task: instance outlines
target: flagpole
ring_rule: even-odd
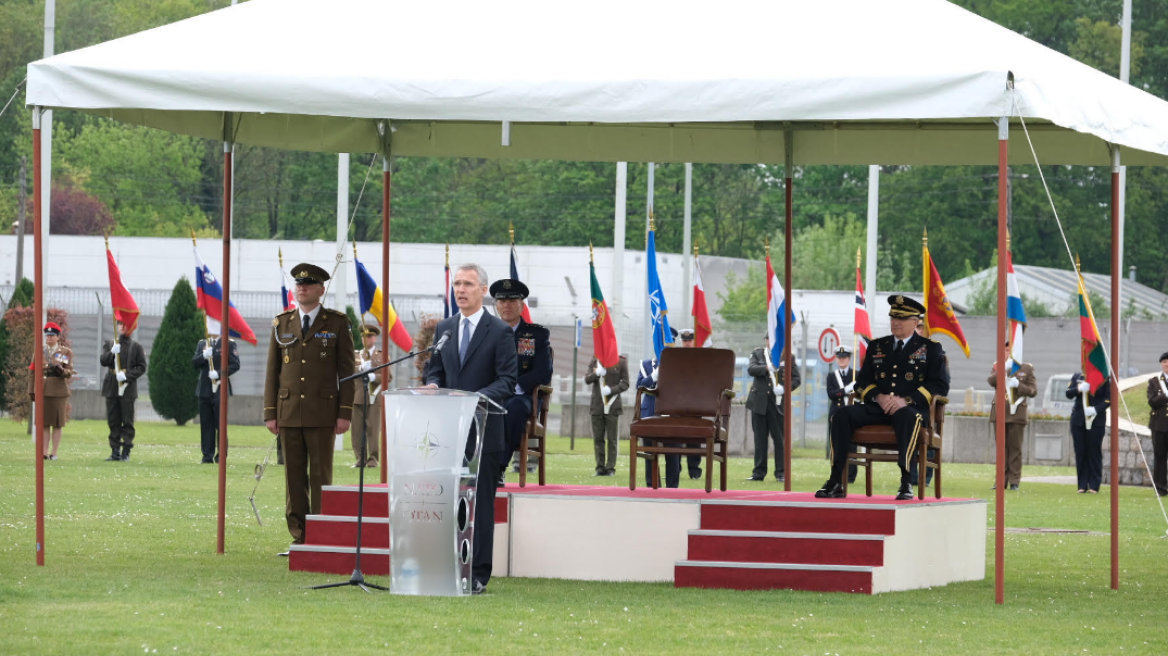
[[[792,423],[791,410],[793,362],[793,337],[792,333],[793,305],[792,261],[793,257],[793,207],[794,131],[789,126],[784,132],[785,164],[785,217],[784,308],[783,315],[780,319],[784,325],[784,389],[785,393],[783,401],[784,478],[784,491],[791,491],[793,475],[791,468],[791,435]]]
[[[35,257],[33,263],[34,295],[34,333],[43,333],[42,314],[44,303],[43,253],[41,243],[43,232],[42,218],[46,209],[43,195],[42,144],[42,108],[38,106],[32,109],[34,186],[33,193],[33,229]],[[36,448],[35,467],[35,556],[37,566],[45,566],[44,545],[45,537],[44,458],[44,357],[42,348],[39,355],[34,354],[33,386],[36,397],[33,410],[33,424]]]
[[[853,335],[852,364],[852,382],[854,385],[856,378],[856,370],[858,363],[858,337],[856,334],[854,324]],[[861,263],[861,248],[857,246],[856,263],[857,275],[859,274]],[[845,401],[850,401],[850,397],[845,397]],[[845,403],[846,406],[851,403]],[[853,322],[855,325],[855,320]]]
[[[1004,115],[998,119],[998,250],[999,254],[997,270],[997,338],[995,347],[996,359],[1001,365],[997,368],[995,394],[998,410],[995,417],[996,441],[995,494],[995,604],[1004,604],[1005,522],[1005,438],[1006,432],[1004,404],[1006,399],[1005,390],[1006,297],[1007,279],[1006,261],[1004,255],[1007,249],[1008,187],[1008,157],[1009,115]],[[919,475],[924,476],[925,471],[921,471]]]
[[[390,351],[389,331],[388,327],[390,295],[389,278],[390,268],[391,204],[391,160],[392,156],[391,141],[392,130],[389,120],[381,124],[380,135],[381,139],[383,163],[382,246],[382,288],[383,296],[382,315],[379,320],[383,329],[381,337],[383,353],[387,355]],[[384,411],[381,415],[380,450],[383,459],[387,457],[387,426]],[[381,389],[388,390],[389,380],[389,372],[387,367],[381,374]],[[385,485],[388,481],[388,467],[380,466],[380,482]]]
[[[223,116],[223,151],[224,155],[223,184],[222,252],[223,264],[221,285],[222,291],[220,330],[220,339],[230,334],[230,306],[231,243],[232,227],[234,163],[233,159],[235,118],[233,112],[225,112]],[[225,550],[226,484],[228,453],[229,392],[219,394],[218,481],[217,553],[223,554]],[[229,371],[230,346],[220,349],[220,372]]]
[[[1122,246],[1121,228],[1123,219],[1122,215],[1120,149],[1119,145],[1112,145],[1111,198],[1111,236],[1112,240],[1111,249],[1111,348],[1109,367],[1111,402],[1110,459],[1110,484],[1111,490],[1110,507],[1111,533],[1110,537],[1111,555],[1111,588],[1118,591],[1119,585],[1119,462],[1118,448],[1120,438],[1119,429],[1120,410],[1118,380],[1115,364],[1119,361],[1120,343],[1120,317],[1121,311],[1120,282],[1122,278],[1120,267],[1120,250]],[[1130,21],[1130,10],[1125,13]],[[1124,6],[1129,10],[1130,0]]]
[[[118,322],[116,314],[117,310],[113,303],[112,294],[112,286],[111,289],[111,316],[113,328],[113,339],[112,344],[118,344],[120,340],[120,335],[117,326]],[[120,354],[114,353],[115,367],[115,374],[122,371],[120,363]],[[120,397],[124,392],[124,384],[118,381],[118,391]],[[110,251],[107,232],[104,238],[107,253],[111,252]]]

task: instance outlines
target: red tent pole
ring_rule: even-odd
[[[1111,493],[1110,505],[1111,563],[1111,589],[1119,589],[1119,460],[1118,449],[1120,437],[1119,433],[1120,401],[1116,365],[1119,361],[1120,343],[1120,282],[1122,274],[1119,269],[1120,223],[1120,146],[1112,146],[1111,201],[1111,347],[1110,361],[1113,374],[1109,383],[1111,387],[1110,475]]]
[[[221,284],[223,293],[221,313],[220,345],[221,349],[219,368],[221,378],[220,382],[218,450],[219,455],[218,474],[217,553],[222,554],[225,550],[225,519],[229,395],[229,357],[230,353],[229,330],[230,291],[233,178],[233,144],[231,131],[232,113],[226,113],[225,120],[223,192],[222,251],[223,263]]]
[[[34,425],[36,450],[35,463],[36,563],[39,567],[44,565],[45,502],[44,495],[44,461],[43,457],[45,445],[44,428],[44,363],[42,343],[44,305],[43,248],[42,154],[41,127],[42,107],[33,107],[33,158],[34,180],[33,188],[34,280],[34,351],[32,355],[34,366],[34,388],[35,398]]]
[[[793,354],[793,340],[791,320],[792,312],[792,255],[793,233],[793,130],[787,129],[785,133],[785,249],[784,278],[785,310],[782,318],[786,343],[783,355],[784,364],[783,427],[784,455],[784,490],[790,492],[792,487],[791,451],[792,445],[791,432],[792,428],[791,409]]]
[[[382,263],[381,288],[383,292],[382,314],[380,318],[382,347],[383,355],[388,358],[390,341],[389,312],[390,229],[391,181],[389,135],[389,125],[387,121],[384,125],[383,173],[382,216]],[[388,470],[384,463],[389,462],[384,411],[381,415],[380,451],[382,462],[379,463],[381,483],[388,484]],[[389,367],[381,371],[381,391],[388,390]]]
[[[1004,551],[1005,475],[1004,471],[1005,455],[1005,413],[1006,403],[1005,370],[1007,327],[1007,222],[1008,180],[1007,176],[1009,116],[999,118],[998,165],[998,243],[997,296],[996,388],[995,393],[996,409],[995,520],[995,604],[1004,604]]]

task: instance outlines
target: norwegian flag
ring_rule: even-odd
[[[864,361],[869,341],[871,340],[871,328],[861,278],[860,266],[856,267],[856,276],[855,310],[854,329],[857,349],[855,367],[861,367]]]

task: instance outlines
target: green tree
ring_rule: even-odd
[[[354,345],[359,348],[363,348],[361,322],[352,305],[347,305],[345,309],[346,314],[349,320]]]
[[[0,320],[0,399],[7,399],[7,385],[10,377],[19,376],[21,372],[10,368],[9,355],[13,338],[9,325],[7,312]],[[30,307],[34,304],[35,287],[29,279],[23,277],[15,289],[12,296],[9,300],[6,309]],[[24,365],[16,365],[22,370],[28,367]]]
[[[198,400],[194,394],[198,379],[198,371],[189,364],[198,341],[204,338],[206,330],[204,315],[197,307],[195,294],[185,275],[177,283],[167,304],[159,330],[153,344],[148,370],[150,381],[150,397],[154,408],[160,416],[174,420],[179,426],[183,426],[191,419],[198,415]]]
[[[750,266],[748,270],[746,279],[740,283],[736,274],[732,271],[727,274],[726,283],[726,292],[717,292],[722,304],[717,313],[726,322],[751,322],[765,320],[767,309],[765,266]]]

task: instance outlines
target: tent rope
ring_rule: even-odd
[[[0,111],[0,118],[2,118],[4,114],[13,101],[19,93],[21,87],[25,82],[28,79],[26,78],[17,83],[13,94],[4,106]]]
[[[352,232],[355,222],[355,217],[359,209],[363,194],[370,177],[372,170],[377,158],[377,154],[371,155],[371,160],[358,196],[355,203],[345,231],[346,238]],[[340,266],[346,261],[344,255],[347,241],[339,244],[335,258],[334,267],[330,274],[330,284]],[[327,295],[329,287],[327,285],[325,292]]]
[[[1060,219],[1030,135],[1021,112],[1017,112],[1044,189],[1051,208],[1071,266],[1074,268],[1074,258],[1067,239]],[[1152,472],[1138,435],[1134,431],[1134,423],[1124,395],[1120,392],[1119,397],[1127,422],[1132,428],[1133,437],[1149,479],[1152,479]],[[1113,368],[1108,349],[1102,349],[1107,367],[1108,373],[1112,380],[1119,381]],[[1156,491],[1153,483],[1152,489],[1167,526],[1168,524],[1168,512],[1165,508],[1164,501]],[[1110,444],[1113,451],[1117,448],[1118,444]],[[1096,323],[1095,329],[1098,335],[1098,327]],[[1112,272],[1113,277],[1118,272]]]

